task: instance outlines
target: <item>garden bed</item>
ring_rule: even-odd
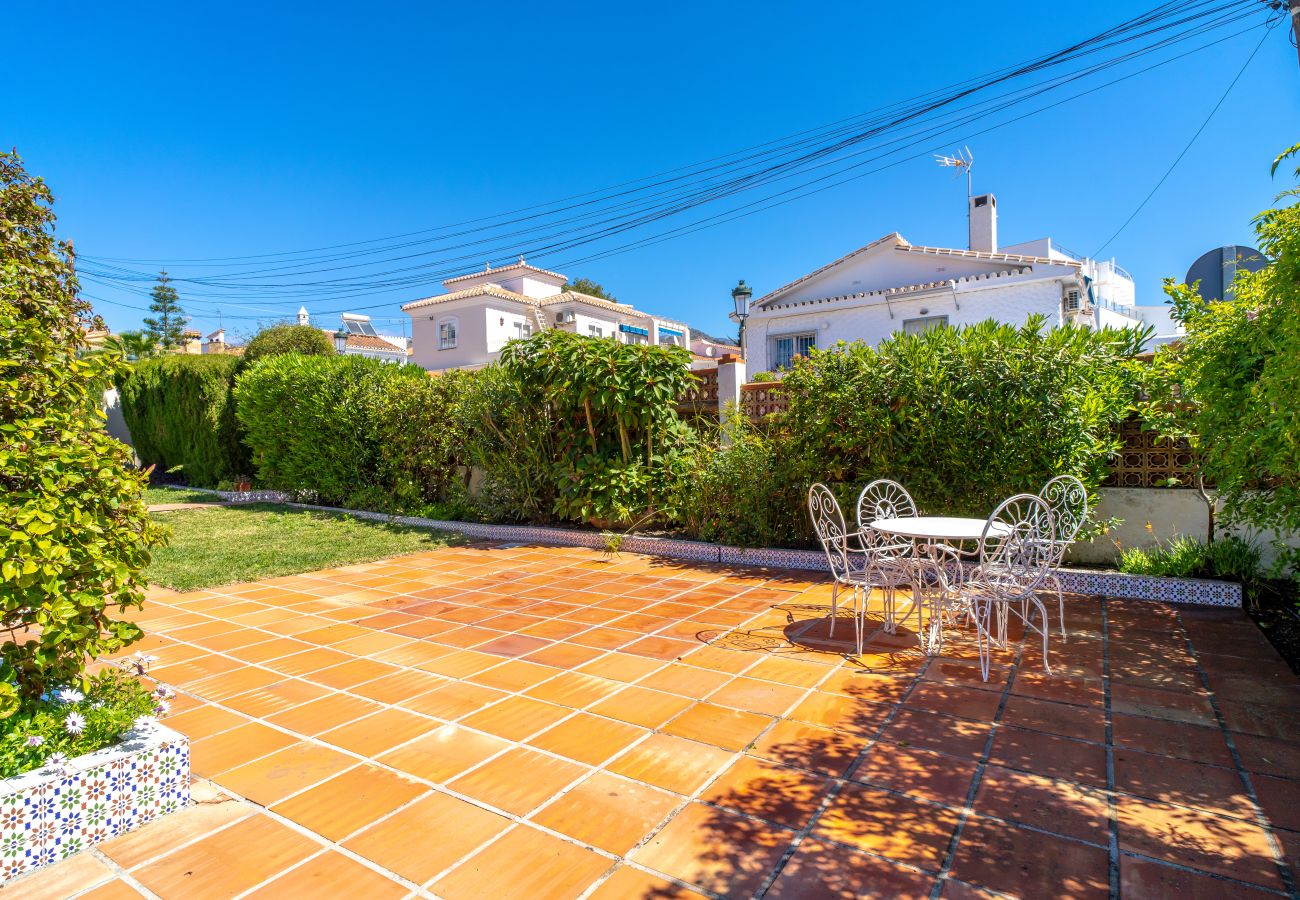
[[[157,723],[135,727],[116,744],[58,765],[46,766],[0,782],[0,881],[6,881],[84,850],[97,843],[126,832],[188,804],[190,787],[189,741],[185,736]]]

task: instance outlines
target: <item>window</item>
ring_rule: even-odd
[[[452,318],[441,321],[438,326],[439,340],[439,350],[453,349],[457,347],[458,323],[456,319]]]
[[[514,323],[514,327],[517,339],[526,339],[532,335],[532,327],[530,323],[521,320]]]
[[[626,344],[648,344],[648,337],[647,335],[630,332],[625,332],[624,336]]]
[[[816,347],[816,337],[815,333],[776,336],[772,340],[772,366],[776,369],[786,369],[790,367],[795,356],[807,356],[811,350]]]
[[[932,328],[947,327],[949,317],[945,316],[929,316],[903,320],[903,333],[908,334],[920,334]]]
[[[597,338],[600,338],[604,336],[603,329],[601,326],[593,324],[589,324],[588,328],[589,336]]]

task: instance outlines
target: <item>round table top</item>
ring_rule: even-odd
[[[890,534],[913,538],[937,540],[968,541],[979,540],[983,535],[987,523],[987,519],[933,516],[887,518],[871,521],[870,528]],[[990,533],[997,534],[1008,530],[1006,526],[996,522]]]

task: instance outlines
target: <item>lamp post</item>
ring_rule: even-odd
[[[335,347],[339,354],[345,353],[348,337],[348,333],[342,325],[339,329],[333,336]]]
[[[729,318],[739,323],[739,338],[742,358],[746,358],[745,341],[745,327],[746,321],[749,316],[749,306],[752,295],[752,290],[742,278],[738,284],[731,292],[735,309]]]

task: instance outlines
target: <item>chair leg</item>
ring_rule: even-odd
[[[1059,626],[1063,644],[1067,641],[1067,635],[1064,618],[1065,609],[1063,592],[1059,578],[1052,576],[1052,581],[1057,595],[1059,612]]]
[[[1041,623],[1041,630],[1043,642],[1043,663],[1046,673],[1050,675],[1053,674],[1048,661],[1048,650],[1049,636],[1051,632],[1050,621],[1046,607],[1040,599],[1035,595],[1032,600],[1040,615]]]
[[[831,611],[829,631],[829,636],[833,637],[836,620],[837,607],[840,585],[837,580],[833,586],[831,605]]]
[[[989,679],[990,663],[992,645],[992,602],[976,600],[972,603],[972,616],[976,626],[979,657],[982,678],[986,683]],[[985,608],[982,614],[980,609],[981,605]]]
[[[854,616],[856,635],[856,648],[858,657],[862,657],[864,640],[865,622],[865,616],[870,596],[871,586],[867,585],[860,588],[855,588],[855,601]]]

